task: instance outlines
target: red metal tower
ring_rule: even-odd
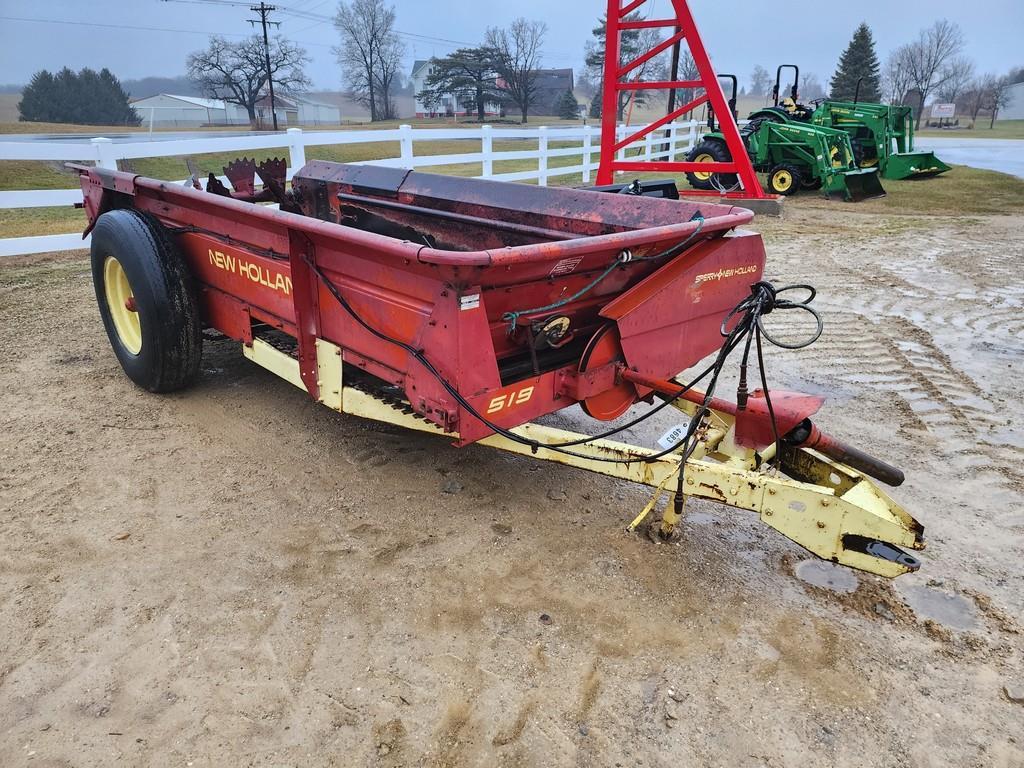
[[[671,0],[675,18],[626,21],[626,17],[643,6],[648,0],[608,0],[603,88],[600,168],[597,177],[597,184],[611,184],[615,171],[683,173],[696,170],[721,173],[736,173],[744,190],[728,193],[726,197],[766,198],[748,156],[737,126],[700,36],[686,0]],[[710,104],[717,118],[732,160],[728,162],[696,163],[686,161],[638,160],[620,160],[615,158],[618,151],[706,102]],[[620,92],[649,89],[662,90],[683,88],[704,90],[696,98],[616,142],[617,103]],[[642,81],[628,78],[632,71],[684,40],[693,58],[699,75],[697,80]],[[646,28],[672,28],[675,34],[620,67],[620,33],[625,30],[637,30]]]

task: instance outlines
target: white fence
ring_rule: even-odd
[[[287,149],[289,156],[288,178],[306,163],[306,148],[319,146],[398,142],[400,156],[363,161],[373,165],[408,168],[479,164],[481,171],[476,177],[509,181],[532,181],[545,186],[553,177],[576,176],[586,184],[599,165],[600,129],[592,126],[545,128],[495,128],[486,125],[476,128],[441,129],[401,126],[397,129],[306,132],[294,127],[283,133],[255,136],[209,137],[161,141],[115,142],[108,138],[92,138],[90,142],[0,141],[0,160],[39,161],[87,161],[106,168],[117,168],[117,161],[145,158],[189,156],[207,153],[246,153],[254,150]],[[676,160],[686,153],[697,140],[697,121],[670,124],[621,150],[618,156],[649,160]],[[81,189],[0,191],[0,209],[71,206],[82,201]],[[0,256],[36,253],[87,247],[88,243],[75,233],[0,239]],[[453,140],[479,142],[479,151],[442,155],[416,154],[416,143]],[[536,160],[536,168],[522,171],[495,173],[495,162]],[[494,141],[536,142],[536,148],[494,151]],[[581,161],[572,165],[551,165],[552,158],[578,157]],[[621,140],[635,131],[636,127],[618,126],[616,139]]]

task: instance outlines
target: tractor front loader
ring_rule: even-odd
[[[767,175],[766,190],[772,194],[791,195],[803,189],[820,190],[828,197],[854,202],[885,195],[875,168],[857,168],[851,142],[846,132],[840,129],[789,121],[780,107],[755,112],[741,131],[741,136],[754,169]],[[730,155],[724,137],[716,128],[714,114],[709,112],[708,130],[689,153],[688,159],[693,162],[714,163],[728,162]],[[709,172],[693,171],[686,174],[690,185],[701,190],[727,190],[737,183],[734,175]]]
[[[817,125],[841,129],[849,133],[858,165],[862,168],[878,167],[883,178],[896,180],[934,176],[952,169],[936,157],[932,151],[914,150],[913,109],[909,106],[896,106],[872,103],[826,101],[818,104],[811,117],[812,122]]]
[[[778,66],[773,93],[774,105],[752,113],[749,120],[768,120],[811,125],[843,130],[849,135],[856,166],[862,169],[876,168],[883,178],[897,180],[933,176],[949,171],[950,167],[935,157],[934,152],[914,150],[914,132],[913,109],[909,106],[859,102],[860,81],[852,103],[827,99],[815,100],[812,107],[801,104],[798,97],[799,67],[791,63]],[[793,81],[788,94],[780,100],[782,71],[793,69]]]

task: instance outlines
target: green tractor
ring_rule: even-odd
[[[950,166],[937,159],[932,151],[914,151],[914,132],[913,111],[912,107],[859,102],[859,80],[853,102],[815,100],[813,109],[798,103],[796,84],[799,80],[799,68],[795,65],[780,65],[777,69],[776,82],[773,91],[775,106],[757,112],[750,116],[770,114],[788,121],[840,129],[849,133],[858,167],[865,168],[877,167],[882,177],[895,180],[933,176],[950,170]],[[793,69],[794,78],[789,97],[779,103],[779,92],[782,69]]]
[[[767,174],[765,189],[772,194],[790,195],[802,190],[822,190],[826,196],[856,201],[884,195],[876,169],[857,167],[849,136],[844,130],[793,121],[778,113],[764,114],[758,112],[751,116],[749,123],[741,128],[740,134],[755,170]],[[728,162],[731,158],[724,137],[717,128],[713,111],[708,111],[708,130],[688,154],[689,162]],[[737,185],[736,175],[696,171],[685,174],[694,189],[728,191]],[[733,75],[720,75],[732,81],[732,97],[729,104],[735,118],[737,78]]]

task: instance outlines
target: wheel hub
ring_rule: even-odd
[[[104,277],[105,297],[112,322],[120,342],[130,354],[135,355],[140,353],[142,346],[141,324],[133,292],[127,276],[120,262],[115,257],[107,257],[104,266]]]

